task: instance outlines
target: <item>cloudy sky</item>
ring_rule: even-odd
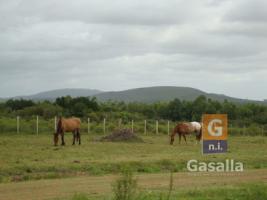
[[[126,0],[44,0],[0,0],[0,96],[3,97],[34,93],[51,89],[66,88],[85,88],[105,90],[120,90],[139,87],[165,85],[194,87],[208,92],[221,93],[236,97],[256,99],[267,99],[267,0]]]

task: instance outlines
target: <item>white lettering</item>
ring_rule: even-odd
[[[187,169],[192,172],[194,172],[198,171],[198,170],[197,166],[198,162],[197,160],[189,160],[187,163]]]
[[[231,160],[227,159],[226,158],[225,162],[199,162],[196,160],[189,160],[187,163],[187,167],[188,171],[193,172],[230,172],[242,172],[244,169],[243,163],[241,162],[235,162],[232,158]]]
[[[223,130],[222,126],[217,126],[219,125],[217,124],[222,125],[222,120],[218,119],[213,119],[213,121],[212,119],[208,125],[208,131],[211,136],[222,136],[223,132]]]

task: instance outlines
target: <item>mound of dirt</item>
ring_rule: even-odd
[[[112,133],[109,135],[105,136],[100,139],[100,141],[117,142],[144,142],[141,138],[136,135],[129,129],[120,129],[122,130],[117,130]]]

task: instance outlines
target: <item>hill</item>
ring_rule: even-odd
[[[198,96],[203,95],[214,100],[222,101],[226,100],[237,103],[246,103],[250,102],[257,103],[262,103],[266,104],[267,101],[257,101],[245,99],[236,98],[227,96],[222,94],[217,94],[209,93],[202,91],[198,89],[187,87],[163,86],[157,87],[151,87],[131,89],[122,91],[116,91],[104,92],[99,90],[87,89],[61,89],[42,92],[33,95],[25,96],[17,96],[12,99],[19,99],[19,98],[35,100],[35,101],[46,100],[54,100],[58,97],[65,96],[69,95],[73,97],[77,97],[81,96],[86,97],[95,97],[101,101],[106,101],[110,100],[115,101],[134,102],[138,102],[151,103],[159,101],[169,101],[175,98],[179,98],[181,100],[189,100],[191,101],[197,98]]]
[[[38,93],[33,95],[25,96],[18,96],[14,97],[14,99],[18,99],[22,98],[22,99],[41,100],[55,100],[57,97],[66,96],[68,95],[72,97],[89,96],[95,95],[99,93],[101,93],[102,92],[98,90],[86,89],[73,89],[68,88],[64,89],[60,89],[48,91]]]
[[[122,91],[114,92],[106,92],[100,93],[94,96],[101,101],[105,101],[110,100],[117,101],[134,102],[132,101],[138,102],[142,102],[149,103],[159,101],[169,101],[175,99],[173,98],[178,98],[181,100],[193,100],[197,98],[198,96],[203,95],[214,100],[222,101],[227,100],[233,102],[239,103],[250,102],[256,102],[250,100],[235,98],[227,96],[220,94],[207,93],[203,91],[194,88],[186,87],[163,86],[159,86],[161,87],[155,87],[139,88]]]

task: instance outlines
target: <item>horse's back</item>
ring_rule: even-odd
[[[186,134],[190,134],[188,133],[192,132],[192,127],[190,123],[186,122],[182,122],[178,123],[176,127],[177,131],[178,132]]]
[[[196,131],[200,131],[201,129],[201,124],[199,122],[193,121],[194,122],[190,122],[192,126],[193,126]]]
[[[71,132],[75,130],[80,129],[81,124],[81,120],[78,118],[73,117],[71,118],[62,119],[64,130],[64,131],[69,132],[67,131],[71,131]]]
[[[189,134],[189,133],[197,131],[198,133],[201,129],[201,124],[198,122],[179,122],[176,127],[176,131],[179,132],[181,132],[185,134]]]
[[[70,118],[78,124],[76,125],[80,125],[81,123],[81,122],[80,118],[72,117],[74,118]]]

